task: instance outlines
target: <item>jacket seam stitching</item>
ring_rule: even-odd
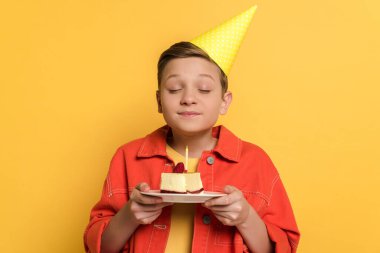
[[[273,178],[272,185],[269,197],[268,204],[269,206],[272,198],[274,188],[280,177],[279,178],[279,174],[278,173],[274,179]]]

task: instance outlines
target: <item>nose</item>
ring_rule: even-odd
[[[196,102],[196,96],[195,92],[194,92],[190,89],[185,89],[183,93],[182,94],[181,101],[180,101],[182,105],[188,105],[195,104]]]

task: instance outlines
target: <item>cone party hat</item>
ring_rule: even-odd
[[[205,33],[190,41],[192,43],[205,51],[218,65],[222,69],[227,76],[231,67],[239,48],[241,43],[250,24],[253,16],[256,10],[257,6],[253,6],[247,10],[231,19],[226,21],[213,29]]]

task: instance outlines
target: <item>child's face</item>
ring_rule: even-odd
[[[220,81],[220,71],[216,65],[202,58],[196,57],[190,57],[188,58],[177,58],[168,62],[163,72],[159,91],[157,93],[157,99],[159,112],[163,113],[164,118],[167,123],[174,131],[184,134],[193,134],[211,129],[217,121],[219,115],[226,113],[230,104],[233,95],[229,92],[222,94],[222,89]]]

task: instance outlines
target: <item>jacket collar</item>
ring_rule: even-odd
[[[241,152],[241,140],[225,127],[223,126],[217,126],[212,129],[212,134],[215,138],[219,138],[217,144],[213,151],[219,154],[224,158],[233,162],[238,162],[240,158]],[[170,131],[170,127],[166,125],[158,129],[145,137],[141,146],[137,154],[137,157],[142,158],[157,156],[167,156],[166,149],[166,137]]]

